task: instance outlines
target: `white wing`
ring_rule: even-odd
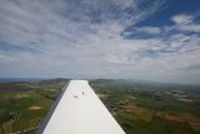
[[[71,80],[67,88],[64,92],[55,109],[46,124],[46,125],[41,133],[46,134],[125,134],[125,133],[106,108],[89,85],[88,81],[80,80]]]

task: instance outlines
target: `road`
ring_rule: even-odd
[[[125,134],[125,133],[109,112],[104,105],[97,96],[89,84],[88,81],[82,80],[71,80],[67,88],[64,92],[61,99],[56,107],[45,128],[44,129],[43,133],[46,134]]]

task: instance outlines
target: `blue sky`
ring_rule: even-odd
[[[200,8],[200,0],[102,0],[9,0],[1,0],[0,11],[0,77],[63,77],[84,79],[85,78],[119,78],[136,79],[167,82],[190,83],[200,84]]]

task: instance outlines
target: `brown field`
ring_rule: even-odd
[[[108,95],[106,94],[101,93],[97,93],[97,95],[98,97],[103,99],[108,97]]]
[[[131,105],[125,106],[126,111],[130,113],[132,113],[138,116],[144,120],[149,121],[151,121],[154,113],[154,110],[152,110],[145,108],[139,107],[133,104]]]
[[[186,102],[193,102],[193,101],[188,95],[181,93],[175,93],[170,95],[174,96],[173,97],[179,101]]]
[[[30,97],[30,95],[25,93],[20,93],[22,94],[15,94],[17,95],[13,98],[16,99],[26,98]]]
[[[30,107],[29,106],[28,110],[39,110],[43,108],[40,106],[34,105]]]
[[[147,121],[151,121],[153,117],[154,116],[155,116],[171,121],[183,123],[187,122],[194,130],[199,131],[200,125],[200,119],[196,118],[189,113],[185,113],[177,115],[173,115],[166,113],[157,111],[156,113],[155,110],[152,110],[145,108],[137,106],[137,105],[132,104],[124,107],[126,110],[128,112],[138,116],[140,118]]]

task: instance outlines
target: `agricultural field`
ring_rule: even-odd
[[[127,134],[200,134],[200,90],[199,86],[186,85],[170,84],[165,84],[146,82],[131,81],[129,80],[95,80],[90,82],[91,86],[94,88],[96,93],[101,99],[109,110],[117,120],[120,124]]]
[[[49,80],[38,82],[22,82],[4,83],[0,84],[0,134],[20,133],[24,133],[33,134],[35,133],[40,123],[48,112],[50,108],[55,101],[57,97],[61,90],[67,82],[69,80],[61,79],[52,79],[54,80]]]
[[[90,80],[90,85],[118,122],[126,132],[128,134],[200,134],[200,87],[196,85],[163,84],[150,82],[143,82],[128,80],[108,80],[101,79],[97,80]],[[67,79],[54,79],[50,80],[44,80],[37,82],[23,82],[1,83],[0,86],[0,134],[19,133],[34,134],[42,121],[47,114],[64,86],[69,80]]]

